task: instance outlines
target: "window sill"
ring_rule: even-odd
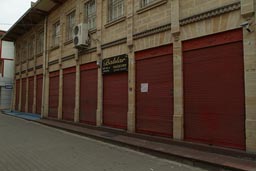
[[[156,2],[154,2],[143,7],[136,11],[137,14],[140,14],[145,12],[149,10],[162,5],[166,3],[167,3],[168,0],[160,0]]]
[[[73,41],[72,39],[67,41],[64,43],[64,46],[68,45],[74,42]]]
[[[127,16],[123,16],[121,17],[116,19],[108,22],[109,23],[105,24],[105,28],[111,27],[112,26],[123,21],[125,21],[126,17]]]
[[[31,61],[34,60],[34,57],[32,57],[27,60]]]
[[[54,46],[50,47],[50,51],[53,51],[59,48],[59,45]]]
[[[43,52],[39,53],[35,56],[37,57],[41,57],[43,54]]]
[[[92,34],[97,32],[97,29],[95,28],[91,29],[90,28],[89,33]]]

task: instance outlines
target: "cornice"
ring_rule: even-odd
[[[171,29],[171,23],[167,23],[169,24],[164,25],[154,28],[141,32],[137,33],[133,35],[134,39],[137,39],[141,38],[154,34],[166,31]]]
[[[117,45],[122,44],[127,42],[127,38],[125,37],[126,38],[118,39],[118,40],[103,44],[101,47],[103,49],[104,49]]]
[[[58,59],[48,62],[49,67],[50,66],[58,63],[60,61]]]
[[[180,20],[180,25],[182,26],[196,22],[207,19],[213,17],[223,14],[240,9],[241,7],[240,1],[236,3],[231,4],[218,8],[202,13],[189,17],[185,18]]]

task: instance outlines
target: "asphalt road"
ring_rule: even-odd
[[[106,143],[60,130],[42,125],[29,121],[0,114],[0,170],[3,171],[202,171],[202,169],[195,168],[145,154],[128,149]]]

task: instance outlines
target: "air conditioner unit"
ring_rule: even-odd
[[[83,23],[81,23],[77,25],[73,28],[73,39],[74,47],[77,48],[87,48],[89,45],[88,37],[88,33],[87,24]]]

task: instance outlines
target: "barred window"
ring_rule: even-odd
[[[73,11],[67,15],[67,19],[66,30],[66,41],[72,40],[72,35],[73,37],[72,32],[73,28],[75,25],[75,11]]]
[[[43,31],[39,33],[37,39],[37,49],[36,47],[37,51],[37,54],[43,53],[44,43],[44,32]]]
[[[95,0],[93,0],[89,1],[89,2],[85,4],[85,23],[89,24],[88,25],[88,29],[90,29],[88,30],[96,28],[96,5]]]
[[[119,18],[123,16],[124,14],[124,0],[109,0],[109,8],[108,21],[111,21]]]
[[[152,2],[156,0],[142,0],[141,3],[141,7],[147,6],[147,5],[152,3]]]
[[[36,37],[32,36],[28,44],[28,59],[32,59],[34,56],[35,44],[34,46],[35,42],[35,38]]]
[[[59,45],[60,33],[60,21],[56,22],[54,25],[53,23],[52,38],[52,46],[55,47]]]

